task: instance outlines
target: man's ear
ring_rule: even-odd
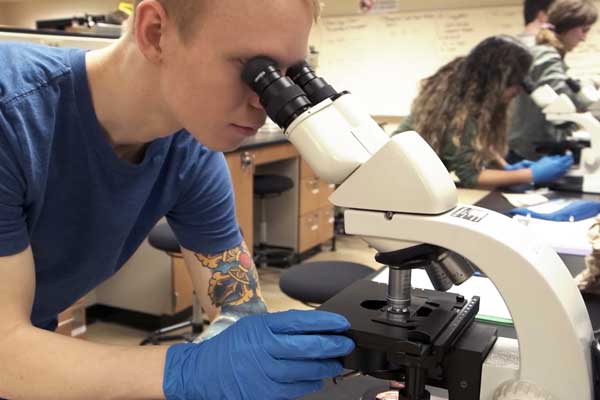
[[[160,63],[163,56],[163,51],[161,44],[164,34],[165,34],[168,21],[167,13],[161,3],[156,0],[145,0],[139,4],[135,12],[135,17],[134,36],[139,49],[146,58],[153,63]]]
[[[536,20],[541,23],[547,23],[548,21],[548,16],[546,12],[544,11],[539,11],[537,15]]]

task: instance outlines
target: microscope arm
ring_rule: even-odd
[[[510,311],[518,337],[520,357],[518,380],[533,383],[556,399],[592,400],[592,372],[590,351],[593,338],[591,325],[584,303],[568,271],[558,256],[547,244],[537,241],[526,228],[507,217],[489,210],[476,207],[460,205],[449,212],[435,216],[396,214],[386,219],[381,212],[350,210],[345,211],[345,228],[347,233],[361,236],[380,252],[393,251],[411,244],[428,243],[452,250],[474,263],[494,282]],[[484,374],[480,399],[491,400],[494,391],[506,376]]]

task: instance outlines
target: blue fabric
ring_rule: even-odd
[[[529,208],[516,208],[508,211],[509,214],[514,215],[529,215],[534,218],[556,221],[577,221],[597,216],[600,212],[600,201],[573,200],[575,201],[568,201],[564,206],[550,213],[535,212],[535,207]]]
[[[117,157],[98,123],[93,107],[85,67],[85,53],[81,50],[52,48],[26,44],[2,43],[0,47],[0,188],[0,256],[15,254],[31,245],[35,261],[36,289],[31,319],[36,326],[51,330],[55,325],[56,315],[118,270],[138,247],[158,220],[166,215],[180,243],[188,249],[202,253],[215,253],[239,245],[242,241],[235,218],[233,197],[229,173],[223,155],[206,149],[185,130],[149,143],[142,163],[132,164]]]
[[[320,390],[322,386],[322,379],[338,376],[343,370],[338,358],[348,354],[354,349],[354,342],[342,334],[351,326],[343,316],[321,311],[289,311],[275,314],[255,314],[241,319],[218,335],[199,344],[175,344],[168,349],[164,368],[163,389],[167,400],[197,399],[202,400],[279,400],[296,399],[306,394]]]

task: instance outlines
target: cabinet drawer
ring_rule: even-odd
[[[329,197],[335,190],[335,184],[329,184],[323,181],[320,181],[320,197],[319,206],[320,208],[329,207],[332,205],[329,201]]]
[[[320,208],[321,196],[321,188],[320,181],[315,178],[305,178],[300,181],[300,210],[299,214],[301,215],[318,210]]]
[[[300,179],[313,178],[317,178],[316,174],[304,159],[300,159]]]
[[[299,230],[299,239],[298,246],[299,252],[303,252],[319,244],[320,244],[320,214],[318,211],[309,213],[299,218],[299,222],[298,226]]]
[[[326,207],[319,210],[320,217],[320,228],[319,226],[320,243],[325,242],[333,238],[334,232],[335,212],[333,207]]]

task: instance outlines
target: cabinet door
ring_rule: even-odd
[[[299,218],[299,240],[298,247],[299,252],[303,252],[311,248],[320,244],[320,214],[318,210],[307,214]]]
[[[187,270],[183,256],[176,254],[172,256],[173,297],[173,313],[177,313],[182,311],[191,306],[192,306],[193,286],[189,273]]]
[[[300,181],[300,211],[299,213],[301,216],[307,213],[316,211],[319,208],[321,199],[320,181],[316,178],[305,178]]]
[[[329,207],[332,205],[329,201],[329,197],[335,190],[335,184],[329,184],[323,181],[320,181],[320,200],[319,207],[322,208]]]
[[[330,206],[331,207],[325,207],[320,209],[320,224],[319,229],[320,243],[323,243],[333,238],[334,232],[334,208]]]
[[[235,193],[236,213],[237,219],[249,249],[253,249],[253,185],[254,163],[254,153],[245,151],[240,151],[227,154],[226,157],[232,179],[233,188]]]

